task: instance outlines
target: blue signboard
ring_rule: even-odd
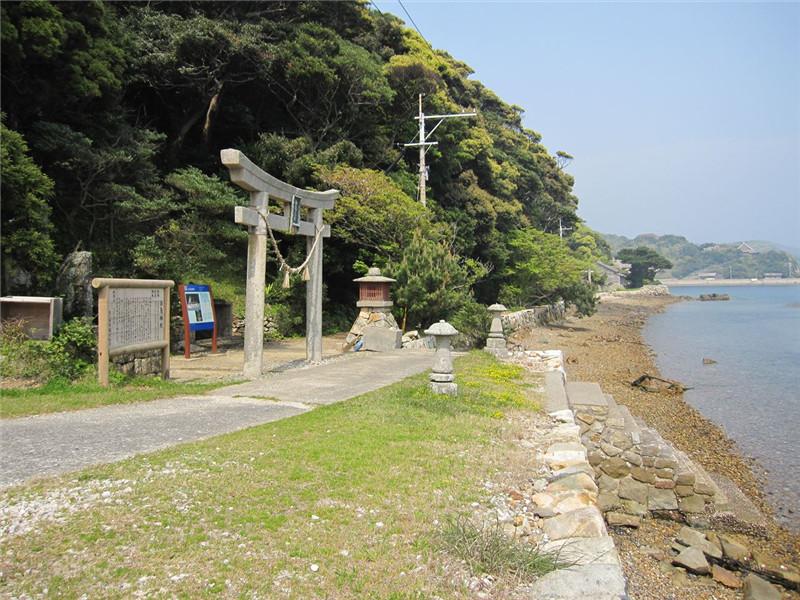
[[[205,331],[214,329],[214,314],[210,288],[208,285],[194,284],[186,284],[184,288],[185,302],[190,331]]]

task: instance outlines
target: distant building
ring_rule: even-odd
[[[715,280],[718,276],[719,275],[715,272],[699,272],[701,273],[697,273],[696,277],[700,279],[709,280]]]
[[[783,273],[777,272],[771,272],[769,273],[764,273],[764,279],[780,279],[784,277]]]
[[[737,250],[745,254],[758,254],[758,252],[748,244],[745,242],[743,242],[737,246]]]
[[[614,265],[609,265],[605,263],[598,261],[596,265],[600,273],[605,276],[606,282],[603,286],[603,290],[623,287],[627,287],[630,265],[616,261]]]

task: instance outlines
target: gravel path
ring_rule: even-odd
[[[68,472],[92,465],[117,461],[144,452],[148,452],[185,442],[201,439],[293,416],[312,409],[316,406],[338,402],[379,388],[429,368],[433,361],[433,354],[424,352],[374,353],[357,354],[316,366],[309,366],[268,376],[259,380],[218,389],[211,395],[184,397],[0,421],[0,487],[6,487],[32,478]]]

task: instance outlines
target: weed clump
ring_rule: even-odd
[[[442,543],[445,550],[464,561],[473,574],[512,575],[522,580],[529,580],[557,569],[561,566],[556,556],[549,553],[542,552],[537,546],[511,538],[504,533],[499,522],[489,524],[476,522],[467,516],[460,515],[448,519],[441,533]]]

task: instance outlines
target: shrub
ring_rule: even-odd
[[[91,369],[95,359],[95,335],[90,319],[74,319],[64,324],[57,334],[49,341],[29,340],[24,332],[22,322],[5,322],[0,333],[0,375],[4,377],[32,379],[41,382],[45,382],[57,379],[71,380],[78,379]]]
[[[94,329],[90,319],[84,318],[77,318],[65,323],[51,341],[47,351],[50,358],[50,366],[54,377],[72,380],[79,378],[91,368],[96,358],[96,339]]]
[[[459,331],[459,335],[455,338],[454,347],[458,349],[465,349],[480,348],[484,346],[489,330],[491,322],[491,317],[485,306],[470,298],[464,304],[452,317],[452,325]]]

